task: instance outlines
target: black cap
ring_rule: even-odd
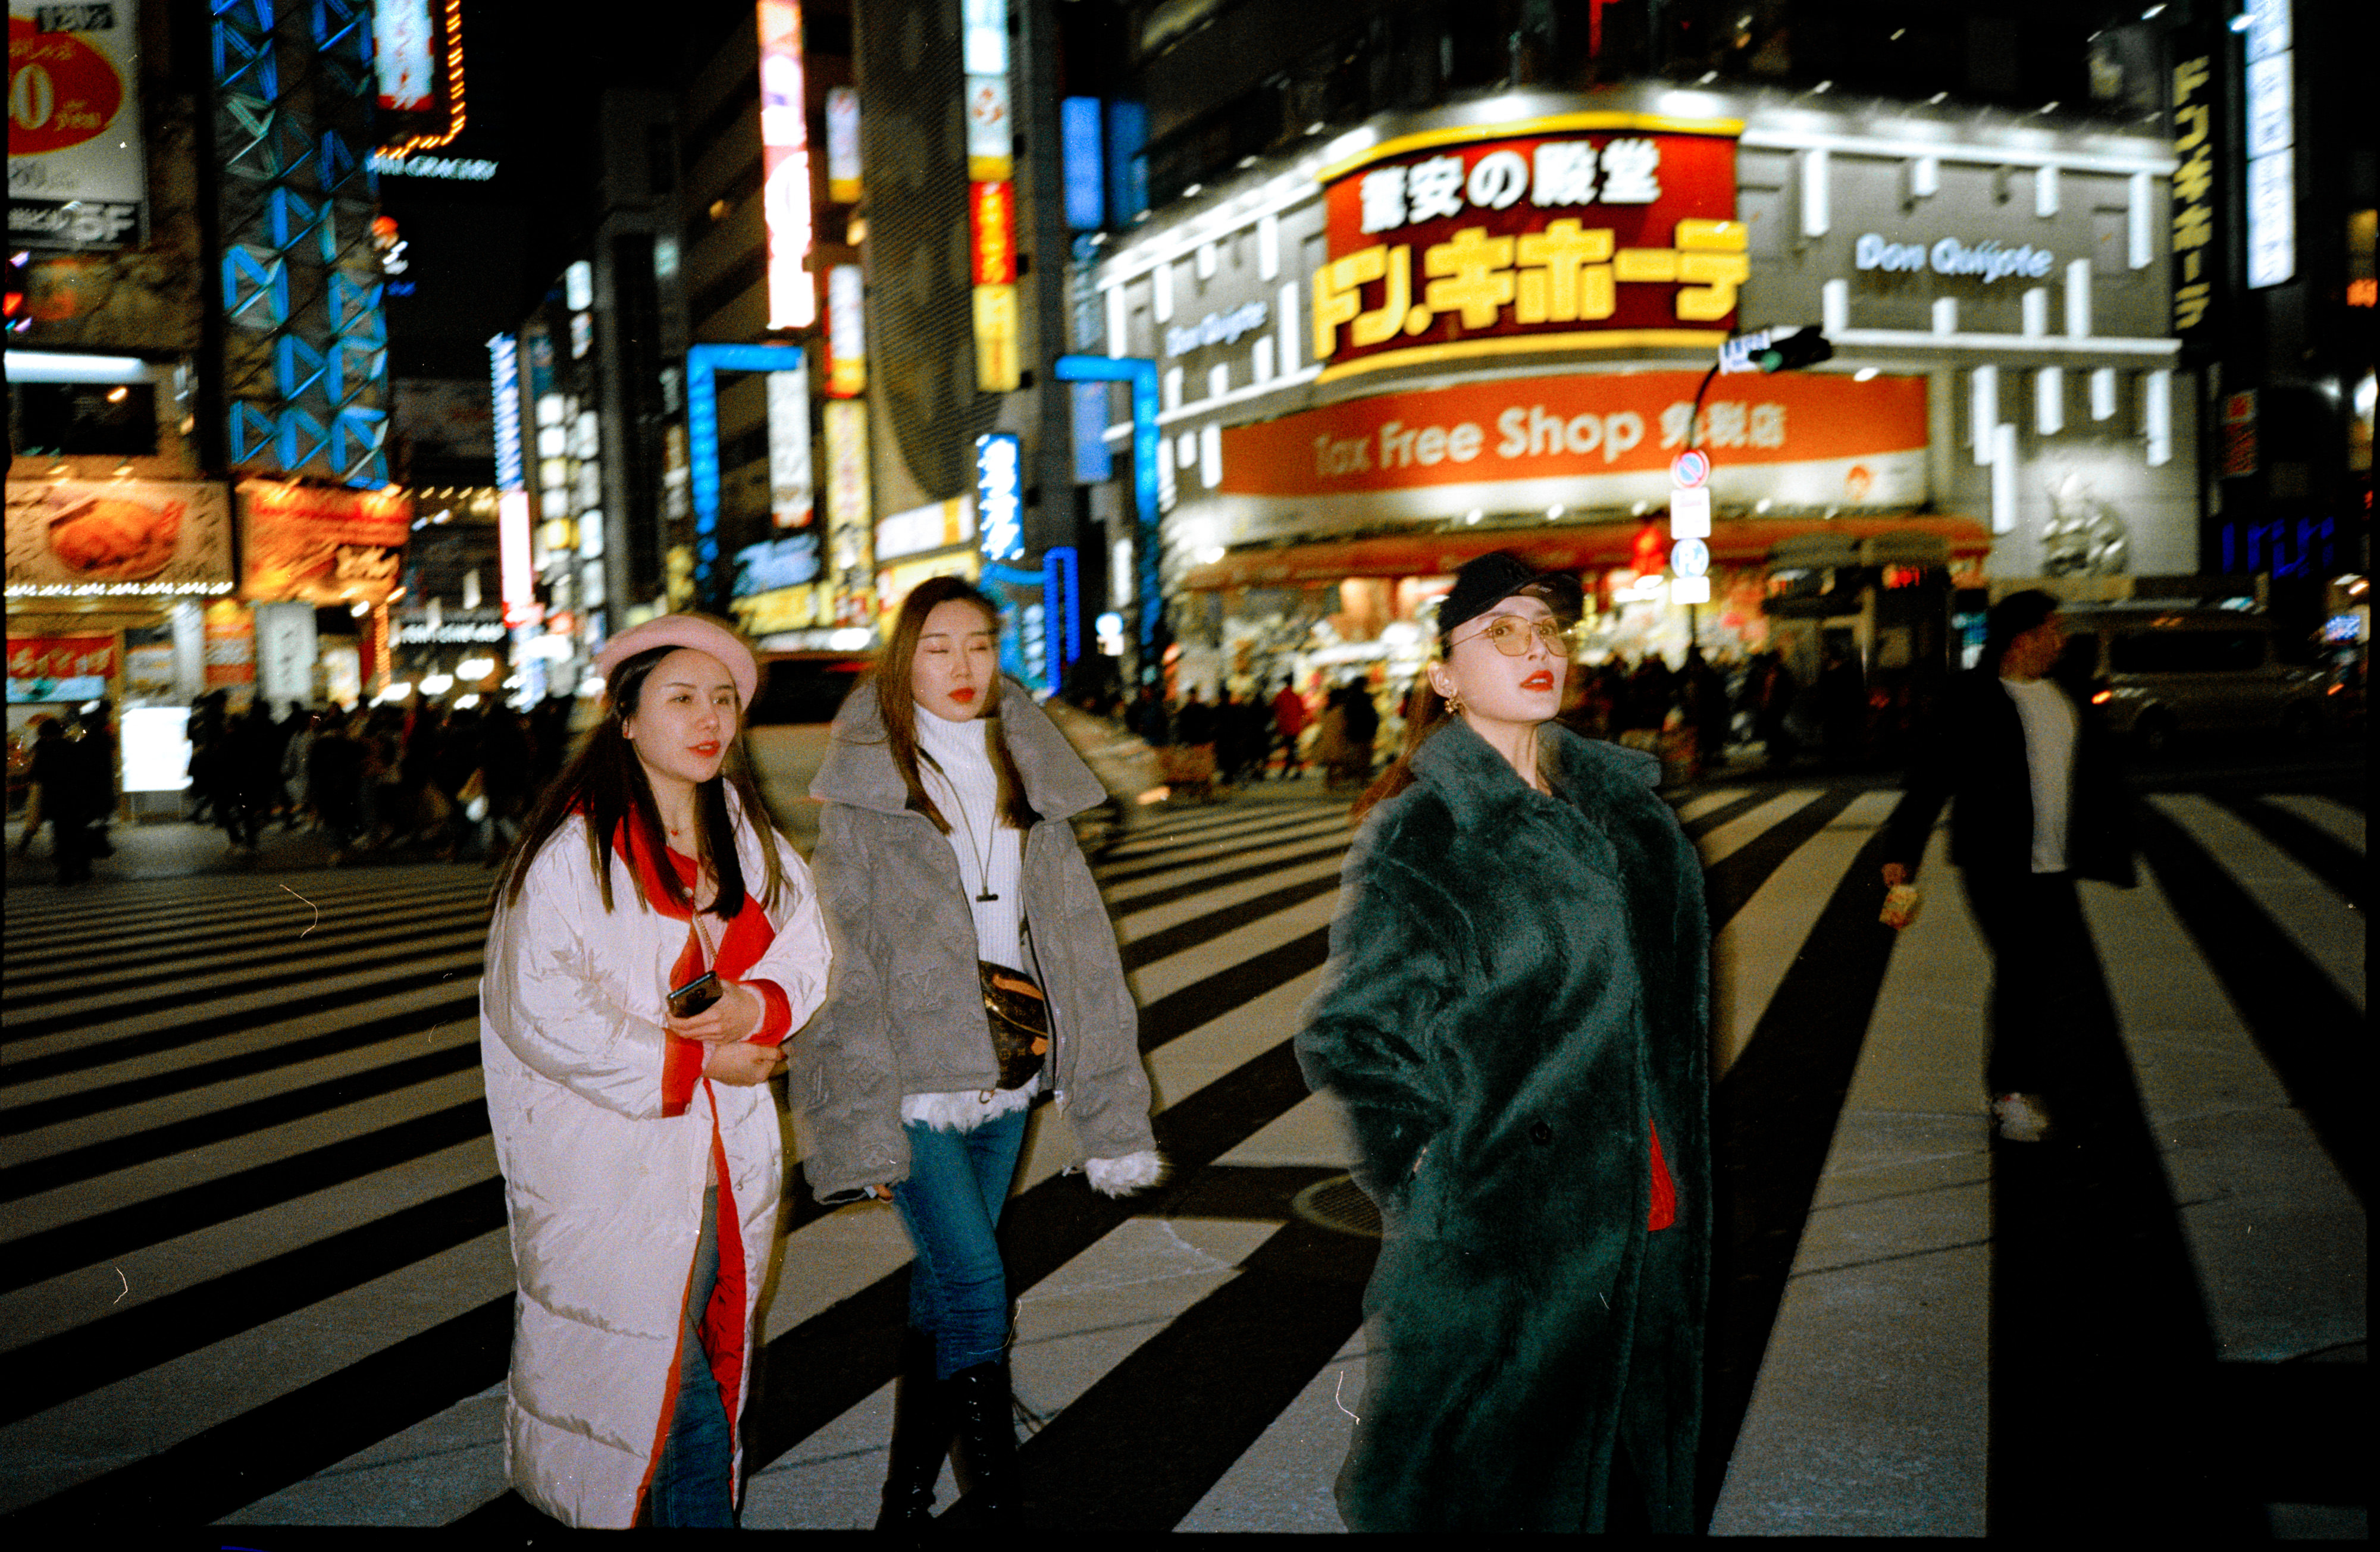
[[[1537,599],[1563,620],[1575,620],[1581,612],[1583,594],[1578,580],[1564,573],[1537,571],[1512,551],[1495,551],[1476,557],[1459,569],[1454,585],[1441,601],[1438,615],[1438,634],[1442,643],[1456,627],[1510,597],[1523,595]]]

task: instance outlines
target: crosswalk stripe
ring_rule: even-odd
[[[1711,992],[1712,1075],[1722,1078],[1744,1048],[1821,913],[1825,910],[1851,858],[1876,834],[1898,797],[1891,793],[1868,793],[1856,797],[1776,866],[1718,934]]]
[[[2325,831],[2357,853],[2366,853],[2366,815],[2330,797],[2314,794],[2273,794],[2265,800]]]
[[[2200,795],[2159,794],[2151,799],[2187,831],[2362,1012],[2365,1009],[2366,923],[2364,916],[2285,852],[2266,844],[2239,816]]]
[[[0,1138],[176,1092],[183,1092],[377,1043],[397,1033],[429,1036],[451,1020],[476,1014],[478,983],[440,976],[421,986],[317,1011],[303,1009],[269,1024],[242,1028],[202,1028],[179,1040],[129,1038],[100,1039],[28,1064],[11,1105],[0,1109]]]
[[[2196,953],[2159,884],[2152,878],[2132,891],[2085,890],[2083,898],[2095,938],[2134,946],[2127,952],[2102,956],[2145,1112],[2156,1135],[2215,1336],[2218,1359],[2288,1363],[2366,1336],[2367,1226],[2364,1209],[2269,1066],[2216,976]]]
[[[2219,980],[2280,1083],[2313,1127],[2360,1203],[2368,1199],[2371,1130],[2366,1116],[2372,1062],[2366,1021],[2309,958],[2179,825],[2152,805],[2140,807],[2140,846],[2149,868],[2203,959]]]
[[[2262,841],[2278,849],[2360,912],[2368,908],[2369,862],[2360,850],[2350,847],[2333,833],[2309,822],[2297,812],[2266,800],[2234,794],[2211,794],[2212,799],[2255,831]]]
[[[398,870],[342,876],[320,919],[260,877],[225,910],[222,878],[123,894],[128,922],[176,934],[107,995],[78,994],[67,955],[114,932],[106,905],[39,924],[53,938],[21,957],[12,912],[0,1097],[0,1201],[10,1202],[0,1275],[0,1343],[23,1382],[0,1402],[0,1451],[41,1466],[0,1474],[0,1511],[33,1524],[225,1518],[238,1523],[524,1523],[534,1517],[503,1487],[494,1424],[510,1331],[511,1273],[473,1048],[477,928],[485,892],[460,880],[388,907]],[[1338,1157],[1326,1106],[1306,1094],[1289,1039],[1319,976],[1348,826],[1344,803],[1287,800],[1164,815],[1098,867],[1142,1002],[1141,1036],[1179,1194],[1115,1204],[1062,1177],[1072,1143],[1049,1108],[1037,1109],[1003,1237],[1026,1317],[1019,1393],[1054,1416],[1026,1447],[1039,1515],[1106,1529],[1284,1528],[1229,1521],[1227,1487],[1276,1459],[1335,1470],[1345,1425],[1327,1380],[1361,1387],[1363,1246],[1285,1219],[1287,1195]],[[1970,937],[1935,842],[1929,915],[1900,941],[1875,924],[1881,823],[1896,794],[1765,783],[1694,794],[1678,811],[1703,851],[1734,1059],[1714,1090],[1714,1125],[1733,1163],[1718,1196],[1758,1255],[1716,1246],[1711,1448],[1760,1447],[1751,1392],[1773,1350],[1815,1352],[1789,1290],[1827,1267],[1821,1227],[1888,1049],[1906,1085],[1956,1082],[1966,1059],[1925,1065],[1918,1032],[1978,1012],[1900,1009],[1926,944]],[[793,1214],[747,1428],[754,1527],[831,1528],[870,1519],[910,1252],[889,1210]],[[2144,805],[2152,872],[2186,876],[2166,912],[2106,929],[2159,942],[2239,1002],[2249,950],[2224,960],[2204,940],[2245,921],[2253,954],[2276,942],[2360,1028],[2362,1000],[2330,986],[2341,947],[2317,950],[2273,890],[2327,899],[2362,815],[2328,799]],[[2271,1027],[2307,998],[2252,988],[2241,1018],[2277,1093],[2352,1084],[2354,1050],[2271,1043]],[[1128,1295],[1141,1313],[1093,1330],[1089,1290],[1168,1234],[1204,1247],[1213,1265]],[[2358,1159],[2317,1105],[2304,1136],[2362,1229]],[[407,1491],[405,1440],[473,1440],[432,1491]],[[251,1355],[294,1342],[309,1356],[280,1376]],[[1242,1205],[1205,1220],[1196,1204],[1236,1179]],[[382,954],[399,912],[415,926],[407,955]],[[377,1319],[378,1328],[326,1334],[328,1322]],[[152,1420],[136,1437],[108,1408]],[[1325,1444],[1289,1420],[1323,1417]],[[1327,1485],[1301,1510],[1329,1519]]]
[[[46,928],[11,923],[10,957],[20,964],[42,964],[66,953],[95,948],[119,953],[125,947],[188,940],[235,930],[257,933],[285,928],[295,937],[316,921],[333,922],[350,913],[382,914],[374,906],[404,903],[419,909],[473,909],[485,903],[485,880],[476,885],[430,884],[374,893],[360,890],[330,894],[309,882],[304,891],[260,888],[228,899],[198,903],[169,903],[148,914],[100,908],[78,914],[69,924]]]
[[[483,1135],[310,1193],[284,1209],[272,1209],[200,1227],[143,1247],[131,1247],[0,1297],[0,1342],[8,1350],[204,1285],[218,1284],[264,1259],[296,1252],[351,1231],[368,1229],[379,1219],[496,1178],[492,1143]]]

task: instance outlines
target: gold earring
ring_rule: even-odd
[[[1462,709],[1459,689],[1450,689],[1439,692],[1447,704],[1449,714],[1459,715]]]

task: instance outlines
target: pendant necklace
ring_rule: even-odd
[[[996,902],[1000,896],[989,889],[989,861],[990,846],[978,847],[965,805],[957,791],[954,783],[949,783],[953,806],[957,808],[967,836],[969,854],[978,860],[978,877],[980,891],[972,897],[978,903]],[[996,844],[997,815],[993,841]]]

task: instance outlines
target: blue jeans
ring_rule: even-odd
[[[911,1158],[909,1178],[893,1186],[894,1200],[916,1254],[911,1274],[909,1324],[935,1338],[937,1376],[944,1378],[978,1364],[999,1361],[1005,1347],[1008,1324],[1007,1281],[994,1233],[1017,1167],[1028,1113],[1021,1108],[965,1133],[938,1131],[918,1122],[905,1125]]]
[[[717,1189],[705,1191],[703,1219],[681,1339],[677,1388],[672,1424],[655,1468],[649,1500],[650,1524],[656,1527],[735,1528],[733,1498],[733,1439],[722,1395],[699,1335],[700,1317],[710,1300],[718,1277]]]

